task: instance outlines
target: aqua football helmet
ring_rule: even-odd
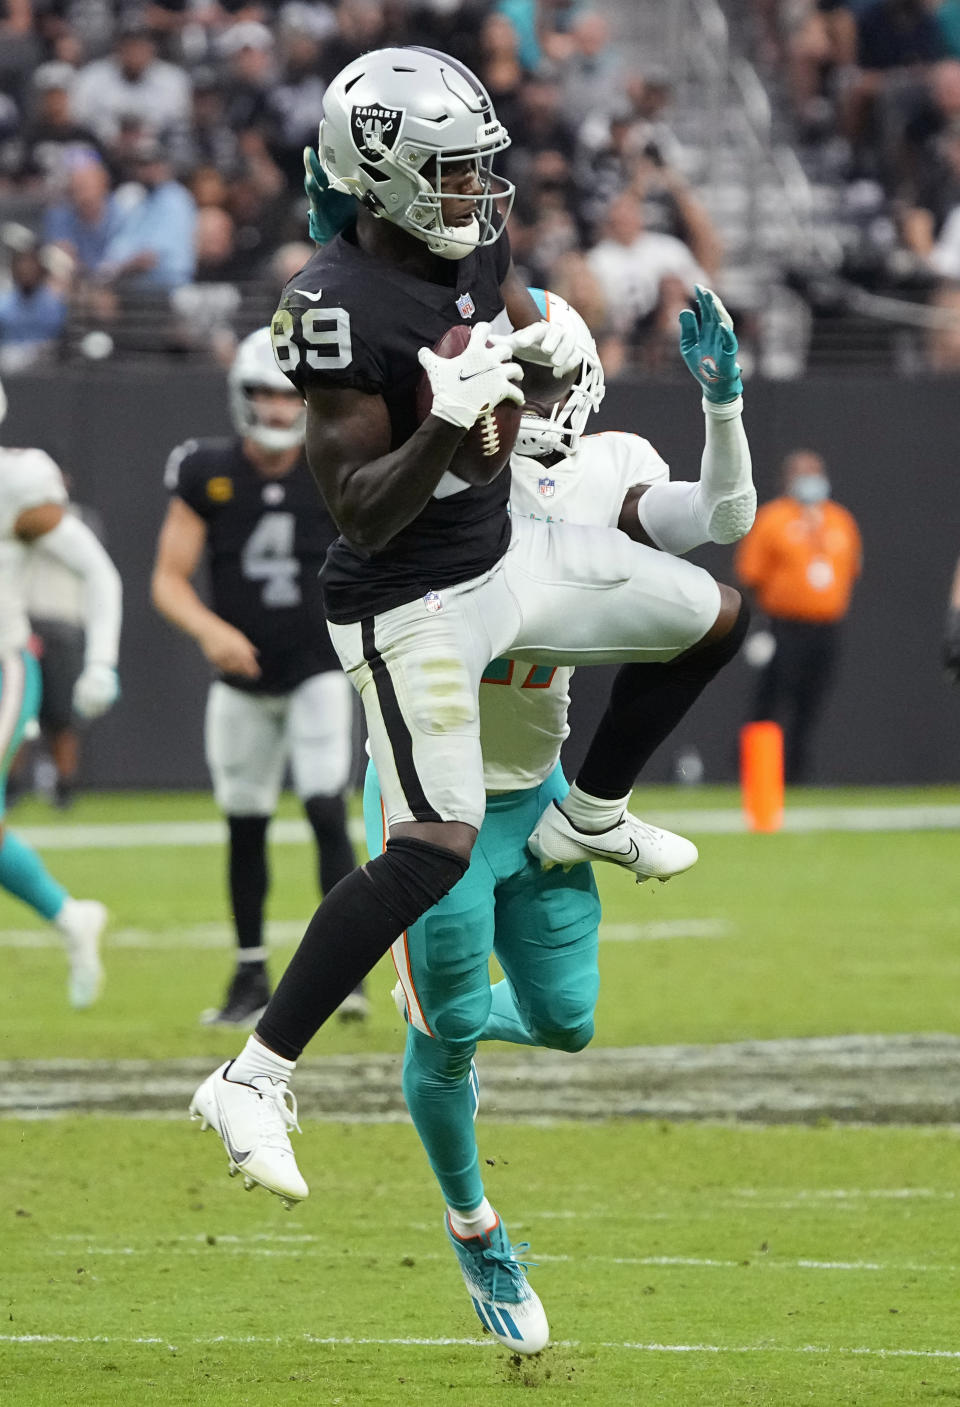
[[[515,186],[492,173],[493,158],[511,144],[508,133],[496,117],[490,97],[475,75],[457,60],[433,50],[414,46],[374,50],[349,63],[332,81],[326,91],[317,147],[320,162],[333,189],[354,196],[375,215],[388,220],[424,242],[433,253],[448,259],[462,259],[475,248],[496,242],[514,197]],[[479,182],[474,215],[468,224],[446,225],[440,192],[445,173],[470,162]]]
[[[545,290],[530,287],[530,293],[546,321],[561,324],[574,331],[582,359],[579,377],[565,398],[551,408],[548,414],[540,415],[524,410],[514,452],[526,457],[543,458],[555,453],[570,455],[575,453],[590,414],[599,408],[605,393],[605,380],[595,341],[581,315],[561,297]]]
[[[231,417],[237,432],[269,451],[283,451],[303,443],[306,429],[306,411],[305,407],[290,427],[271,426],[262,422],[253,397],[258,389],[290,395],[294,390],[275,360],[269,328],[264,327],[253,332],[240,343],[233,363],[228,373],[228,394]]]

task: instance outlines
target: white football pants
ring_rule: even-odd
[[[217,680],[209,690],[205,722],[205,750],[217,804],[226,815],[273,815],[289,761],[294,791],[303,801],[315,795],[329,796],[341,793],[348,783],[351,765],[353,704],[350,684],[340,671],[332,670],[310,677],[288,695],[254,695]]]
[[[720,610],[720,588],[707,572],[689,562],[636,543],[617,529],[515,518],[510,548],[498,564],[483,576],[349,625],[330,624],[331,637],[348,677],[359,692],[365,710],[370,751],[378,771],[388,826],[404,821],[455,820],[479,827],[486,811],[477,694],[486,664],[499,655],[552,666],[671,660],[698,642],[714,623]]]

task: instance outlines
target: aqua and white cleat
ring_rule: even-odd
[[[527,1248],[526,1243],[513,1247],[499,1218],[482,1236],[462,1238],[453,1231],[448,1215],[445,1220],[448,1237],[457,1255],[465,1284],[481,1324],[506,1347],[515,1352],[528,1355],[540,1352],[549,1341],[549,1327],[542,1304],[527,1280],[525,1264],[517,1258],[516,1252]]]

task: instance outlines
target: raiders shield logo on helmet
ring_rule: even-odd
[[[377,102],[353,107],[351,115],[351,133],[354,144],[363,157],[375,161],[386,151],[392,150],[399,136],[404,110],[385,107]]]

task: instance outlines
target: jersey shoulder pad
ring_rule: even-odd
[[[0,493],[4,501],[4,507],[12,522],[24,510],[50,502],[61,504],[67,503],[68,495],[60,469],[48,453],[38,448],[4,449],[0,450]]]
[[[625,488],[637,484],[650,484],[669,480],[670,468],[652,444],[646,439],[634,433],[613,431],[601,433],[591,437],[614,462],[619,472],[623,475]]]
[[[191,438],[176,446],[169,454],[166,461],[163,475],[165,488],[171,493],[178,493],[186,472],[184,467],[199,448],[200,442],[196,439]]]
[[[505,224],[498,238],[492,247],[495,260],[496,277],[498,284],[502,285],[508,274],[510,267],[512,255],[510,240],[508,231]]]
[[[302,394],[313,384],[378,393],[386,381],[380,330],[389,305],[389,292],[378,287],[383,280],[376,266],[367,271],[354,265],[355,256],[338,258],[337,240],[317,251],[311,260],[285,287],[270,326],[276,362]]]
[[[175,447],[168,457],[164,472],[164,484],[170,494],[180,497],[198,512],[205,511],[230,497],[231,474],[235,466],[236,443],[229,439],[190,439]]]

